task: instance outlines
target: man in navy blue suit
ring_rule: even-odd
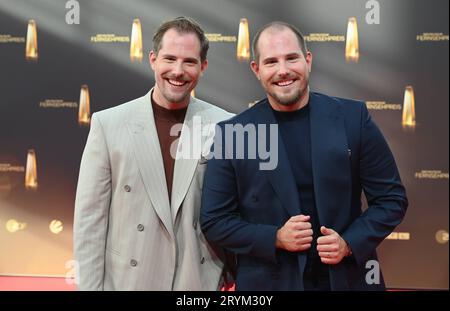
[[[201,215],[201,227],[207,239],[236,255],[236,290],[384,290],[385,286],[377,261],[376,248],[403,219],[408,205],[404,187],[401,182],[394,158],[382,134],[372,120],[363,102],[332,97],[309,91],[309,75],[311,71],[312,55],[306,48],[303,36],[293,25],[275,21],[263,27],[254,38],[252,69],[266,91],[267,97],[239,115],[218,124],[215,140],[204,179]],[[361,208],[361,194],[363,190],[369,205],[364,212]]]

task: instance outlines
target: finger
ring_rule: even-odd
[[[294,237],[295,238],[301,238],[308,237],[312,237],[313,233],[313,230],[311,229],[307,229],[305,230],[299,230],[295,232]]]
[[[339,255],[335,252],[319,252],[319,256],[322,258],[329,259],[336,259],[338,256]]]
[[[320,244],[322,245],[318,245],[317,248],[318,252],[337,252],[338,250],[338,246],[334,244]]]
[[[310,244],[312,242],[313,238],[310,236],[308,237],[302,237],[296,238],[297,240],[296,242],[298,245],[303,244]]]
[[[303,245],[292,244],[289,250],[295,252],[293,251],[301,252],[299,251],[304,251],[310,248],[311,246],[311,244],[301,244]]]
[[[321,226],[320,230],[323,235],[330,235],[334,233],[336,233],[333,229],[325,227],[326,226]]]
[[[311,223],[309,222],[296,222],[292,224],[292,228],[295,230],[300,230],[311,229],[312,227]]]
[[[309,215],[298,215],[291,217],[289,220],[289,222],[302,222],[309,221],[310,217]]]
[[[325,264],[331,265],[335,265],[336,264],[340,262],[336,259],[322,258],[321,256],[321,262]]]
[[[307,249],[311,248],[311,244],[304,244],[300,246],[299,249],[301,251],[307,250]]]
[[[323,236],[318,238],[317,241],[318,245],[324,244],[322,245],[329,244],[339,244],[339,240],[337,235],[332,235],[328,236]]]

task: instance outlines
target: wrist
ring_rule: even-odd
[[[280,230],[282,229],[278,229],[276,235],[276,240],[275,247],[279,249],[283,249],[284,248],[280,238]]]

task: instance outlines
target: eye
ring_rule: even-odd
[[[273,59],[265,61],[265,63],[263,64],[268,65],[272,65],[276,63],[277,61]]]

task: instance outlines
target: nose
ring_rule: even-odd
[[[183,70],[182,63],[180,62],[176,62],[173,67],[172,72],[174,76],[179,77],[183,75]]]
[[[289,74],[289,70],[284,61],[282,61],[279,63],[278,74],[280,77],[284,77],[288,75]]]

